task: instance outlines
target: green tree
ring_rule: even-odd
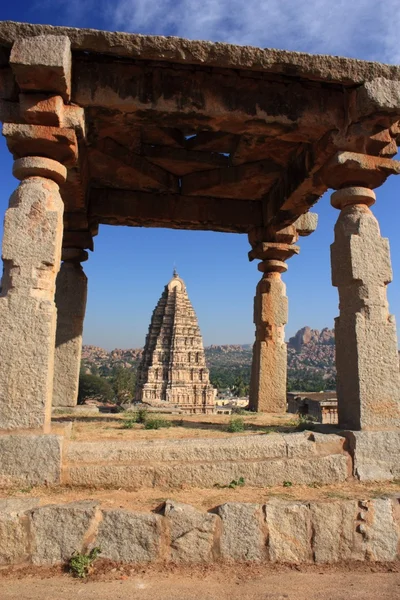
[[[131,402],[133,400],[136,380],[135,372],[121,366],[114,367],[111,383],[114,390],[116,400],[117,404],[122,404]]]
[[[233,386],[233,392],[234,396],[239,397],[243,397],[249,394],[249,386],[245,384],[245,383],[242,376],[238,375],[235,380]]]
[[[97,401],[104,402],[111,401],[114,396],[113,388],[107,380],[95,375],[80,374],[79,381],[78,404],[83,404],[85,400],[89,398],[99,400]]]

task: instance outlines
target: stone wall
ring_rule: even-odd
[[[368,500],[344,500],[301,502],[273,499],[265,504],[227,503],[205,513],[188,505],[169,500],[152,513],[141,513],[119,508],[115,509],[103,508],[93,501],[41,506],[38,498],[0,500],[0,565],[34,564],[40,566],[59,564],[67,561],[75,551],[86,552],[95,546],[101,547],[101,558],[127,563],[169,562],[178,563],[211,563],[215,561],[244,561],[282,563],[334,563],[342,561],[394,561],[400,558],[400,497]]]

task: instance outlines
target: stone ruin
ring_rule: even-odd
[[[188,296],[184,282],[174,269],[174,274],[164,291],[153,313],[141,361],[137,375],[136,401],[160,407],[174,407],[185,413],[193,414],[200,413],[208,414],[214,412],[216,391],[209,382],[209,372],[206,366],[204,349],[197,318]]]
[[[246,475],[252,485],[271,485],[284,479],[297,484],[338,483],[353,477],[363,480],[392,480],[400,477],[400,382],[395,321],[389,312],[386,287],[392,278],[388,241],[382,237],[371,207],[376,201],[375,190],[392,174],[400,174],[400,163],[394,159],[400,134],[400,67],[347,59],[167,38],[8,22],[0,22],[0,116],[7,145],[14,158],[13,174],[21,182],[11,197],[4,223],[2,292],[0,298],[0,486],[57,484],[114,486],[211,485]],[[331,249],[333,285],[339,289],[339,314],[335,326],[339,428],[333,436],[313,433],[206,441],[172,439],[166,446],[131,442],[78,442],[68,439],[67,432],[51,426],[51,406],[73,407],[76,403],[87,281],[82,267],[101,224],[207,230],[248,235],[250,261],[257,260],[261,278],[255,291],[254,314],[255,331],[250,399],[252,409],[280,414],[286,411],[286,346],[283,339],[289,304],[282,278],[289,258],[299,253],[298,238],[312,233],[318,221],[310,209],[330,187],[334,190],[330,201],[339,214]],[[321,507],[308,504],[224,505],[219,511],[216,537],[210,536],[210,547],[237,560],[259,554],[236,554],[236,540],[244,538],[265,556],[267,540],[269,560],[308,560],[338,556],[393,560],[398,554],[399,530],[398,501],[378,500],[336,504],[332,521],[322,516]],[[110,510],[102,515],[94,506],[43,507],[9,504],[0,504],[0,519],[14,544],[21,543],[19,551],[5,557],[10,563],[27,554],[36,565],[51,560],[40,555],[40,543],[54,550],[53,563],[65,558],[63,553],[83,548],[96,531],[110,558],[119,559],[117,548],[138,549],[142,561],[144,546],[158,549],[181,527],[151,516]],[[203,517],[190,512],[186,526],[195,540]],[[151,531],[163,532],[163,544],[152,543],[145,536]],[[299,556],[288,540],[304,540],[304,552]],[[57,514],[70,526],[57,530]],[[69,531],[80,538],[66,544]]]

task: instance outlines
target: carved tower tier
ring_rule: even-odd
[[[209,372],[206,366],[202,339],[195,312],[188,297],[185,284],[175,271],[173,277],[167,285],[153,313],[138,374],[136,394],[136,401],[158,406],[167,404],[176,406],[188,413],[212,413],[214,409],[216,391],[209,382]]]

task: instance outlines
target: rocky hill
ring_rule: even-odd
[[[305,327],[297,332],[288,342],[288,389],[300,389],[304,391],[319,391],[323,389],[331,389],[335,386],[334,343],[334,331],[326,328],[321,331]],[[211,379],[230,386],[230,382],[239,376],[247,383],[250,379],[250,371],[252,355],[252,345],[212,345],[205,348],[207,364],[210,370]],[[106,376],[111,375],[115,367],[120,367],[136,370],[142,354],[142,349],[115,349],[109,352],[99,347],[85,345],[82,352],[82,364],[85,371]]]

